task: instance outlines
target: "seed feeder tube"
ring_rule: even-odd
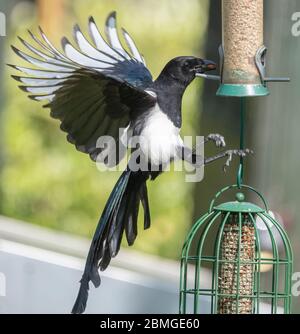
[[[222,0],[222,43],[219,49],[220,63],[220,75],[199,74],[202,78],[213,80],[219,80],[221,84],[217,92],[218,96],[248,97],[251,96],[264,96],[269,94],[267,86],[267,82],[289,82],[291,79],[284,77],[266,77],[265,72],[266,55],[267,49],[264,45],[263,31],[264,27],[263,20],[263,0]]]
[[[255,240],[255,231],[249,215],[245,214],[231,213],[228,217],[228,221],[223,230],[223,238],[221,242],[220,259],[220,272],[218,286],[220,296],[218,303],[218,314],[251,314],[253,309],[253,301],[252,297],[254,288],[254,280]]]
[[[221,85],[216,95],[225,96],[263,96],[269,94],[268,90],[262,81],[261,75],[256,63],[256,54],[263,44],[263,0],[222,0],[222,49],[223,57],[221,58],[222,64]]]

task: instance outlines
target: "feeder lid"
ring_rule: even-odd
[[[265,212],[265,210],[258,206],[254,204],[249,202],[232,201],[230,202],[223,203],[215,207],[214,206],[214,210],[219,211],[232,212],[251,213],[260,213]]]
[[[235,198],[236,196],[236,201],[226,202],[214,207],[214,210],[219,211],[231,212],[246,213],[261,213],[266,211],[253,203],[245,202],[245,195],[241,192],[237,192]]]

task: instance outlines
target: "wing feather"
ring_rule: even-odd
[[[59,54],[59,55],[52,50],[51,48],[46,45],[41,41],[29,30],[28,31],[28,32],[33,41],[37,44],[44,50],[51,54],[54,58],[62,59],[66,60],[62,54]]]
[[[46,100],[51,102],[55,98],[55,94],[51,94],[53,95],[28,95],[28,97],[36,101],[42,101]]]
[[[48,105],[51,109],[50,116],[61,121],[63,125],[69,129],[71,129],[74,122],[77,118],[80,123],[80,117],[86,113],[95,105],[97,106],[103,103],[103,98],[97,99],[97,94],[93,95],[93,96],[89,95],[86,97],[80,96],[76,99],[68,99],[68,101],[63,104],[57,105],[58,100],[64,99],[62,96]],[[66,114],[66,109],[72,109],[72,112],[67,112]]]
[[[23,52],[15,47],[12,47],[16,54],[32,65],[32,68],[15,65],[8,65],[24,74],[11,76],[21,84],[20,88],[29,94],[30,98],[37,101],[49,101],[44,107],[50,108],[50,116],[59,120],[61,130],[67,133],[67,140],[74,145],[79,151],[89,154],[94,161],[103,150],[111,150],[120,151],[119,147],[112,145],[108,147],[98,147],[98,139],[102,136],[111,136],[119,143],[120,128],[128,130],[131,121],[136,117],[137,113],[145,111],[156,103],[156,98],[147,93],[146,89],[152,84],[152,77],[143,60],[133,40],[124,29],[123,34],[131,55],[124,49],[118,35],[116,24],[116,15],[112,12],[106,22],[106,34],[109,42],[106,42],[99,31],[93,18],[89,17],[89,33],[93,43],[89,42],[80,29],[78,25],[74,25],[75,46],[64,36],[62,40],[63,52],[58,51],[48,39],[41,28],[39,28],[40,38],[29,31],[32,41],[28,42],[19,37],[21,42],[30,53]],[[119,163],[119,156],[115,162]]]
[[[82,112],[76,115],[70,114],[66,116],[63,120],[61,124],[61,129],[66,132],[70,133],[70,135],[73,135],[83,127],[88,121],[92,113],[96,111],[100,107],[103,102],[104,97],[95,103],[95,100],[91,99],[85,101],[85,105],[80,107],[84,107],[85,112]],[[106,115],[103,115],[103,119],[104,117]]]
[[[24,77],[12,75],[13,78],[18,81],[26,85],[33,86],[39,85],[40,86],[46,86],[51,85],[49,86],[57,85],[63,83],[66,79],[67,78],[62,79],[50,78],[44,79],[46,78],[30,77]]]
[[[71,64],[60,66],[60,64],[57,60],[53,61],[48,61],[40,60],[29,55],[20,50],[19,50],[13,46],[12,47],[13,51],[19,56],[31,64],[44,69],[52,71],[56,71],[73,72],[76,68],[75,66]]]
[[[145,66],[145,64],[144,60],[142,56],[138,50],[133,40],[128,33],[123,27],[122,29],[123,35],[128,47],[130,50],[135,59],[144,64]]]
[[[113,49],[117,50],[128,60],[132,59],[131,58],[123,47],[119,39],[116,24],[116,12],[112,12],[108,17],[106,21],[105,30],[108,40],[110,44]]]
[[[91,57],[87,56],[80,52],[76,49],[73,46],[65,36],[62,40],[62,46],[68,58],[73,61],[73,62],[83,66],[88,67],[102,69],[108,68],[112,66],[114,64],[104,61],[100,61]]]
[[[66,60],[67,61],[69,61],[67,57],[62,54],[62,53],[57,50],[49,40],[43,31],[41,27],[39,27],[39,31],[42,38],[46,44],[48,48],[54,52],[58,57],[58,58],[62,58]]]
[[[88,108],[84,113],[83,112],[77,120],[77,118],[70,122],[70,119],[68,120],[71,127],[68,132],[70,137],[74,138],[74,143],[78,146],[83,145],[93,136],[95,129],[100,127],[103,123],[106,116],[101,109],[101,105],[103,104],[103,99],[102,101],[95,103]],[[61,124],[66,124],[67,122],[66,120]]]
[[[89,43],[86,38],[85,38],[78,25],[74,25],[74,38],[81,52],[93,58],[110,64],[114,64],[118,62],[118,60],[112,56],[110,56],[101,52]]]
[[[19,88],[26,92],[34,94],[36,94],[51,95],[62,87],[61,85],[55,85],[53,86],[19,86]]]
[[[22,72],[27,75],[32,76],[51,79],[52,78],[56,78],[54,79],[61,78],[65,78],[69,77],[74,73],[70,72],[60,71],[61,72],[56,71],[46,70],[35,69],[18,66],[10,64],[7,65],[11,67],[14,69]]]
[[[104,39],[101,34],[92,16],[89,19],[89,30],[90,36],[98,49],[101,50],[107,54],[112,56],[112,57],[116,58],[120,61],[124,61],[126,58],[116,50],[112,49]]]

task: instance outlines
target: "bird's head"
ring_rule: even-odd
[[[216,69],[216,64],[212,61],[190,56],[181,56],[175,58],[168,62],[162,72],[162,74],[172,77],[175,80],[185,85],[186,86],[190,84],[197,75],[197,74],[201,74]]]

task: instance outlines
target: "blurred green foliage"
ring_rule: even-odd
[[[66,141],[64,133],[60,131],[58,122],[50,119],[48,109],[43,109],[41,104],[28,99],[17,87],[17,83],[9,77],[15,71],[7,68],[5,75],[5,85],[6,103],[4,113],[4,152],[5,162],[1,177],[3,190],[2,214],[40,225],[86,236],[92,235],[101,212],[119,174],[110,172],[100,173],[88,156],[78,152]],[[78,22],[85,33],[89,14],[93,16],[101,29],[107,14],[112,10],[117,10],[119,26],[124,26],[132,35],[145,56],[149,68],[156,77],[166,62],[173,57],[180,55],[201,55],[203,37],[206,29],[207,19],[208,1],[188,0],[162,0],[158,1],[134,0],[111,1],[78,0],[66,2],[66,19],[63,33],[70,37],[73,24]],[[140,225],[140,234],[134,247],[139,250],[175,259],[179,256],[183,240],[190,225],[193,209],[192,190],[193,184],[184,182],[184,173],[167,172],[155,182],[149,182],[150,201],[152,217],[152,228],[144,233]],[[15,36],[27,37],[26,27],[35,31],[38,24],[34,11],[27,9],[28,15],[21,8],[13,12],[10,37],[6,39],[7,43],[6,63],[23,63],[9,48],[9,44],[20,46]],[[202,90],[202,81],[198,80],[191,85],[185,95],[183,109],[183,134],[195,134],[200,118],[199,94]]]

